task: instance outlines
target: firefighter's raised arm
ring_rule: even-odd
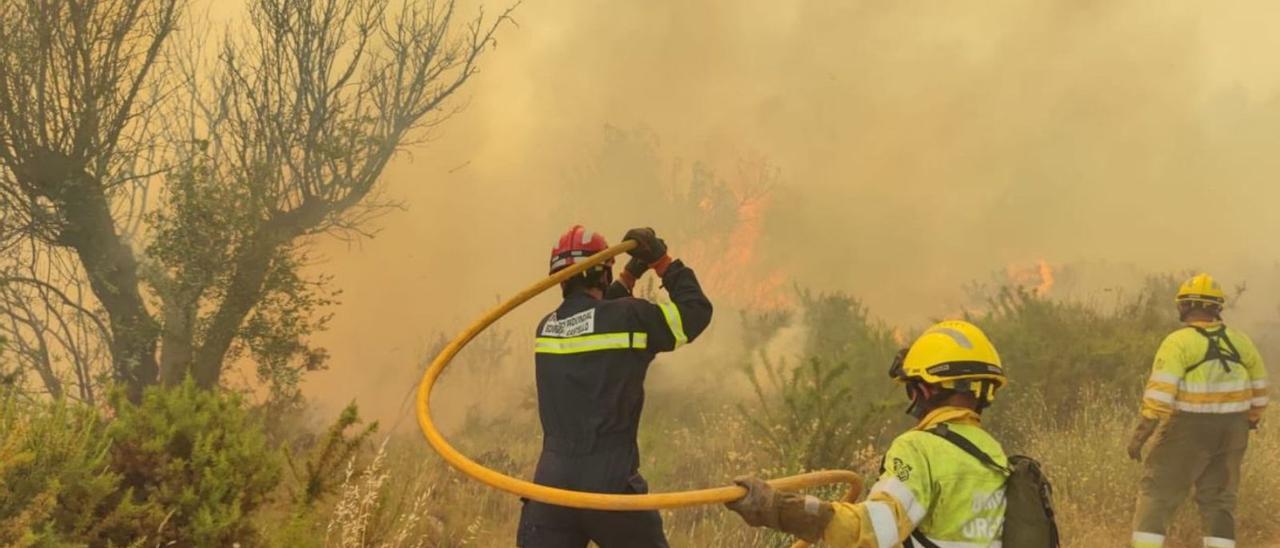
[[[704,293],[692,269],[679,260],[673,260],[668,253],[665,241],[657,237],[652,228],[636,228],[628,231],[624,236],[624,240],[635,240],[638,246],[630,252],[631,258],[615,286],[624,286],[629,291],[637,278],[650,268],[660,277],[670,299],[669,303],[655,304],[641,301],[636,304],[636,309],[642,328],[648,337],[647,348],[652,352],[670,351],[696,339],[709,325],[712,315],[712,305]],[[610,293],[618,295],[611,287]]]

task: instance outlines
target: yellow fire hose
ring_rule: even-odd
[[[434,424],[430,412],[430,396],[435,383],[445,368],[463,347],[489,326],[509,312],[544,291],[583,271],[635,247],[635,242],[628,240],[596,254],[586,260],[547,277],[502,303],[469,326],[449,343],[435,358],[426,370],[417,391],[416,414],[422,431],[430,445],[450,465],[464,474],[491,487],[528,499],[555,505],[592,510],[631,511],[669,509],[731,502],[745,496],[746,490],[738,485],[689,491],[629,495],[580,492],[544,486],[512,477],[485,467],[468,458],[446,441]],[[775,488],[786,490],[800,490],[842,482],[849,486],[844,500],[852,502],[860,495],[862,484],[860,476],[854,472],[845,470],[826,470],[790,476],[767,481]],[[807,542],[799,541],[792,548],[807,546]]]

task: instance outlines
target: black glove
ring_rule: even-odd
[[[655,231],[651,228],[635,228],[628,230],[622,240],[634,240],[638,245],[629,252],[631,256],[644,262],[646,266],[660,259],[668,253],[665,241],[657,237]]]
[[[649,268],[649,263],[641,260],[637,257],[632,257],[625,265],[624,270],[632,276],[636,280],[640,279]]]

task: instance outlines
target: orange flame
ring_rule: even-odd
[[[904,348],[908,346],[909,341],[907,340],[907,336],[905,332],[901,327],[895,326],[891,332],[891,336],[897,346]]]
[[[791,300],[786,287],[789,277],[782,271],[764,266],[758,256],[763,232],[763,223],[771,204],[771,196],[754,177],[760,174],[740,171],[738,177],[720,181],[732,196],[732,201],[724,199],[716,200],[709,196],[695,197],[698,211],[709,218],[731,211],[732,224],[726,232],[722,229],[690,234],[676,253],[687,258],[689,263],[695,268],[704,287],[718,299],[738,308],[750,310],[772,310],[790,306]],[[766,165],[742,166],[748,169],[768,170]]]
[[[1042,297],[1047,295],[1053,288],[1055,284],[1055,272],[1052,266],[1042,258],[1037,261],[1034,265],[1026,266],[1011,264],[1006,267],[1006,276],[1012,282],[1019,285],[1030,287],[1036,296]]]

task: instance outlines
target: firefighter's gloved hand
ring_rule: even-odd
[[[811,543],[820,541],[835,512],[831,505],[814,497],[785,492],[778,492],[762,480],[753,476],[740,476],[733,481],[748,490],[747,495],[741,499],[725,504],[729,509],[739,514],[748,525],[766,527],[794,535]]]
[[[649,269],[649,263],[633,256],[625,265],[624,270],[629,274],[630,274],[633,280],[637,280],[642,277],[645,272]]]
[[[667,248],[664,240],[657,237],[655,231],[651,228],[635,228],[628,230],[622,240],[634,240],[638,245],[628,253],[634,258],[641,260],[647,265],[659,260],[667,254]]]
[[[734,483],[747,489],[747,493],[743,498],[725,504],[727,508],[739,514],[748,525],[755,527],[763,526],[778,529],[778,516],[775,499],[777,494],[775,490],[764,481],[754,476],[740,476],[734,479]]]
[[[1143,417],[1135,428],[1130,442],[1127,449],[1128,455],[1133,461],[1141,461],[1143,447],[1154,432],[1158,424],[1158,420],[1149,418]]]

